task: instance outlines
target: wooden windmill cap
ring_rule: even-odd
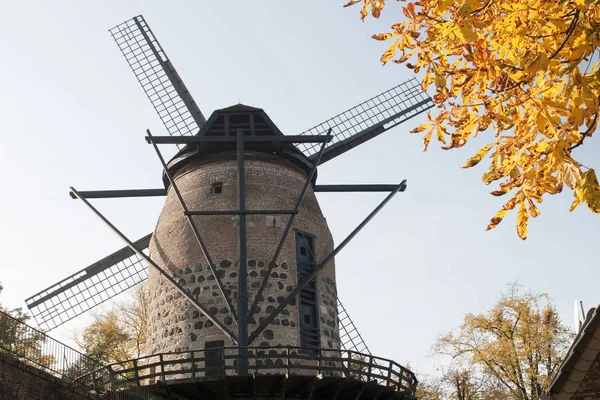
[[[239,131],[245,136],[275,137],[284,135],[268,116],[263,109],[241,104],[237,104],[226,108],[215,110],[196,136],[208,137],[229,137],[236,138]],[[192,161],[201,163],[204,159],[207,163],[222,160],[236,159],[236,141],[224,142],[202,143],[188,144],[179,151],[168,164],[169,169],[173,177],[183,167]],[[244,142],[245,153],[260,153],[279,156],[291,162],[296,166],[308,173],[312,166],[312,162],[293,143],[287,143],[264,141]],[[170,185],[165,175],[163,179],[166,188]],[[316,172],[312,184],[316,182]]]

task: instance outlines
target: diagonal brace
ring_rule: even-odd
[[[262,294],[268,282],[268,280],[274,268],[282,248],[286,240],[295,218],[299,211],[308,188],[316,171],[317,165],[319,164],[320,158],[323,154],[327,143],[334,137],[331,134],[331,127],[326,134],[327,140],[323,142],[320,150],[315,161],[312,166],[301,192],[293,212],[290,217],[270,263],[269,264],[267,273],[263,279],[260,287],[255,297],[252,305],[248,314],[248,319],[249,321],[256,311],[256,308],[262,296]]]
[[[156,143],[151,139],[153,138],[149,129],[147,131],[148,137],[158,156],[163,167],[165,173],[176,195],[189,224],[199,245],[211,272],[215,278],[220,292],[226,303],[230,313],[232,314],[234,320],[237,324],[238,320],[238,316],[229,297],[226,293],[222,282],[216,270],[207,248],[199,233],[198,229],[180,192]]]
[[[309,275],[305,277],[275,310],[268,316],[260,324],[249,337],[249,345],[255,339],[286,306],[290,304],[294,299],[326,265],[330,261],[353,239],[358,233],[399,191],[403,192],[406,188],[406,180],[403,180],[368,216],[328,255],[321,261]]]
[[[201,312],[227,336],[235,343],[237,343],[237,336],[231,331],[220,321],[212,316],[188,291],[184,289],[167,273],[142,251],[136,247],[134,243],[129,239],[105,217],[84,197],[74,188],[70,187],[71,192],[85,204],[115,233],[140,257],[144,259],[148,264],[152,266],[166,279],[184,296]]]

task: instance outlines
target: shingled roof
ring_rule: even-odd
[[[598,307],[589,310],[584,323],[568,352],[549,388],[548,393],[542,400],[577,400],[596,399],[600,398],[600,312]]]

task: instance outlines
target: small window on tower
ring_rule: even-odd
[[[222,194],[223,187],[223,183],[221,182],[213,182],[211,185],[211,193],[214,194]]]

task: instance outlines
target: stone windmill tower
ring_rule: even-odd
[[[433,106],[416,81],[407,81],[298,135],[284,135],[262,109],[239,104],[216,111],[206,120],[141,15],[114,28],[110,32],[171,136],[153,136],[148,130],[146,140],[153,146],[164,169],[162,189],[81,191],[71,188],[72,197],[80,199],[128,245],[26,300],[39,325],[47,331],[77,316],[146,279],[150,299],[146,356],[110,367],[109,393],[123,395],[134,388],[143,388],[146,398],[163,394],[182,399],[203,398],[377,398],[411,399],[417,385],[413,373],[394,362],[371,355],[337,297],[334,257],[396,193],[406,188],[405,181],[391,185],[321,185],[316,182],[318,166]],[[91,198],[167,196],[154,232],[132,242],[89,202]],[[387,196],[346,239],[336,246],[314,193],[321,192],[363,192],[368,191],[388,192]],[[169,162],[163,158],[159,145],[176,144],[180,150]]]

